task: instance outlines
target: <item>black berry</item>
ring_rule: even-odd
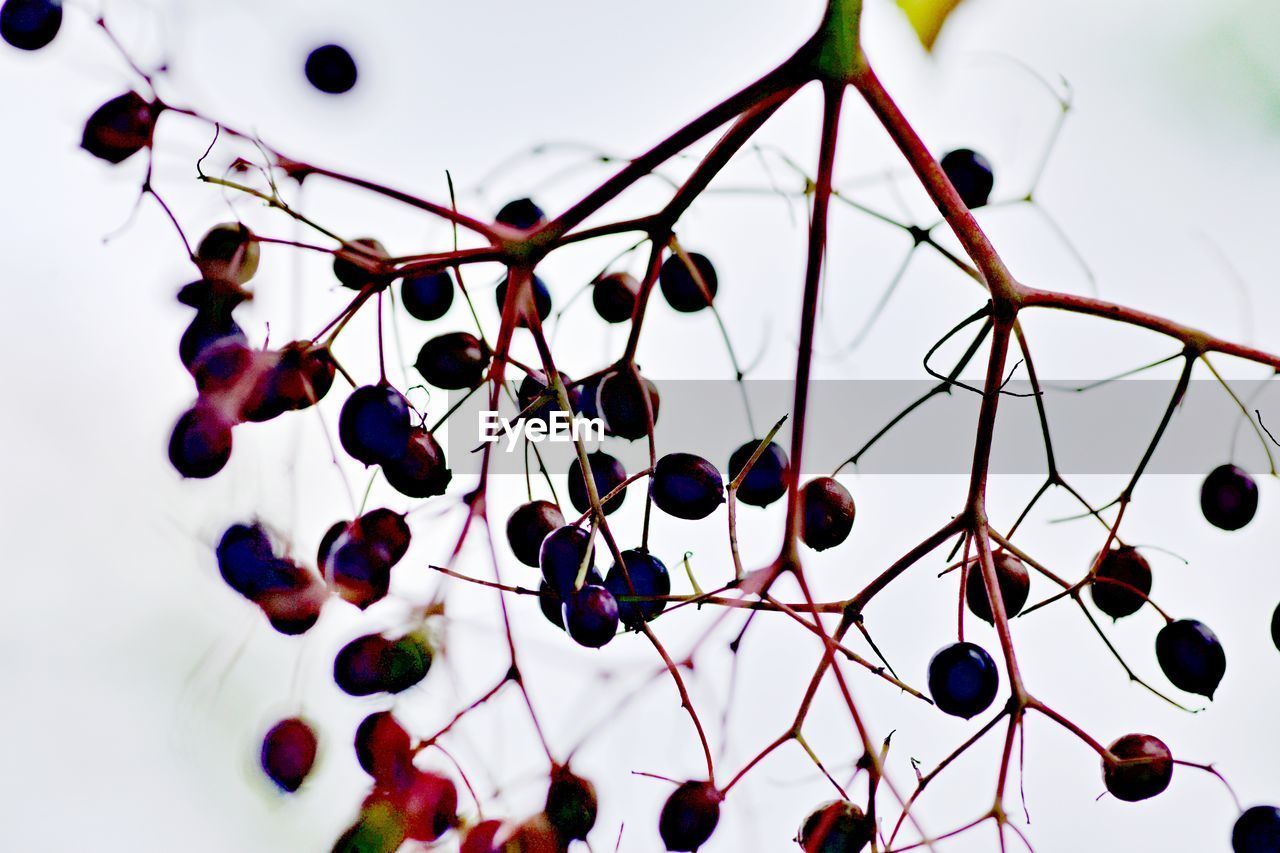
[[[566,767],[557,766],[553,769],[544,809],[548,821],[562,840],[585,840],[596,822],[598,807],[595,786],[589,781],[573,773]]]
[[[1135,548],[1128,546],[1112,549],[1103,557],[1090,588],[1091,596],[1095,605],[1104,613],[1116,620],[1133,614],[1145,605],[1152,586],[1152,572],[1149,564]]]
[[[982,155],[970,149],[962,148],[947,152],[940,161],[943,170],[968,208],[977,209],[987,205],[994,186],[994,173],[990,162]]]
[[[596,280],[592,286],[592,302],[597,314],[608,323],[614,324],[626,322],[632,318],[638,298],[639,283],[631,274],[618,272],[606,275]]]
[[[550,314],[552,309],[552,299],[550,291],[544,281],[538,275],[533,275],[531,284],[535,309],[540,322],[544,322]],[[495,291],[495,301],[499,311],[503,309],[510,280],[509,276],[504,278]],[[522,311],[517,309],[516,326],[527,326],[527,322]]]
[[[318,743],[315,733],[305,721],[297,718],[291,718],[279,722],[266,733],[261,746],[260,763],[264,772],[283,792],[293,793],[299,789],[312,769],[316,758]]]
[[[468,390],[476,388],[483,382],[491,357],[487,346],[473,335],[462,331],[439,336],[427,341],[422,347],[414,366],[427,382],[435,387],[447,390]]]
[[[705,255],[690,252],[687,257],[699,274],[696,279],[684,260],[676,254],[669,255],[660,269],[659,283],[662,294],[671,307],[680,312],[693,313],[709,306],[715,298],[718,288],[718,277],[713,264]]]
[[[196,263],[203,277],[207,280],[229,282],[238,285],[247,283],[257,271],[260,260],[260,246],[247,226],[240,223],[225,223],[213,227],[200,241],[196,253]]]
[[[327,94],[343,94],[355,87],[358,77],[358,70],[355,61],[349,51],[339,45],[329,44],[317,48],[310,53],[305,63],[305,74],[309,82],[318,90]]]
[[[541,612],[547,620],[560,629],[564,630],[563,611],[563,600],[546,581],[542,580],[539,586],[539,604]]]
[[[411,534],[404,516],[386,509],[378,509],[367,513],[344,527],[336,536],[326,535],[318,560],[321,574],[339,596],[363,609],[384,598],[388,594],[391,569],[404,557],[411,540]]]
[[[408,402],[397,390],[385,384],[361,386],[353,391],[344,404],[339,417],[339,438],[344,450],[354,458],[369,465],[399,458],[404,453],[411,434],[411,427]]]
[[[572,639],[580,645],[590,648],[599,648],[611,641],[616,634],[619,622],[619,612],[618,605],[612,594],[603,586],[596,584],[586,584],[579,590],[565,595],[563,607],[564,627]]]
[[[547,535],[540,546],[539,565],[544,579],[562,600],[575,590],[578,574],[584,562],[591,566],[594,554],[588,557],[591,537],[587,530],[571,526],[563,526]]]
[[[959,642],[943,648],[931,659],[928,670],[928,682],[931,696],[938,708],[948,714],[969,719],[987,709],[995,699],[999,686],[999,673],[995,663],[985,650],[971,643]]]
[[[412,633],[397,640],[390,640],[376,633],[356,638],[343,647],[335,658],[333,673],[335,682],[341,690],[353,696],[366,696],[381,692],[400,693],[419,683],[428,674],[433,658],[432,649],[423,636]]]
[[[0,38],[15,48],[30,51],[41,49],[51,43],[58,33],[62,23],[63,13],[61,0],[6,0],[0,10]]]
[[[1280,809],[1272,806],[1255,806],[1244,811],[1235,822],[1231,838],[1233,853],[1280,853]]]
[[[992,554],[1006,616],[1011,619],[1020,613],[1028,598],[1030,587],[1030,576],[1026,567],[1019,558],[1002,551]],[[966,586],[966,599],[970,612],[984,621],[992,624],[994,620],[980,564],[976,562],[970,566]]]
[[[690,781],[682,784],[671,794],[664,805],[659,818],[659,833],[668,851],[694,852],[711,837],[718,823],[723,796],[711,783]]]
[[[1178,620],[1166,624],[1157,635],[1156,650],[1161,669],[1173,684],[1182,690],[1212,698],[1225,673],[1226,665],[1225,653],[1217,636],[1204,624],[1195,620]]]
[[[546,222],[545,212],[529,198],[521,198],[509,202],[502,207],[495,217],[495,222],[520,230],[530,230]]]
[[[672,453],[659,459],[653,473],[651,481],[651,494],[655,504],[666,513],[686,520],[698,520],[706,517],[716,510],[725,500],[724,484],[719,471],[706,459],[688,453]]]
[[[333,265],[334,275],[344,287],[357,291],[378,283],[380,278],[377,261],[367,258],[364,253],[347,252],[343,254],[335,254]],[[351,245],[363,248],[376,259],[385,260],[390,256],[382,243],[378,239],[366,237],[351,241]]]
[[[565,525],[565,519],[558,507],[547,501],[538,500],[523,504],[512,512],[507,521],[506,532],[508,543],[515,557],[523,564],[535,568],[539,566],[539,554],[543,541],[549,533]]]
[[[229,460],[232,452],[232,431],[230,425],[216,409],[198,405],[181,416],[172,433],[168,450],[170,462],[183,477],[194,479],[207,479],[213,477],[223,469]]]
[[[1167,788],[1171,780],[1174,766],[1172,754],[1166,745],[1154,736],[1142,734],[1129,734],[1116,741],[1108,748],[1115,760],[1103,759],[1104,781],[1108,791],[1118,799],[1129,802],[1141,801],[1158,795]]]
[[[402,281],[401,290],[402,303],[409,314],[418,320],[431,321],[439,319],[445,315],[453,303],[455,290],[453,279],[449,272],[440,272],[423,275],[407,277]]]
[[[91,154],[112,164],[118,164],[150,145],[152,140],[158,109],[135,92],[129,92],[110,100],[97,109],[86,123],[82,138],[81,147]]]
[[[604,497],[627,480],[627,473],[621,462],[613,456],[601,450],[587,454],[587,458],[598,497],[603,501],[602,508],[606,516],[621,508],[626,496],[625,488],[607,501]],[[585,513],[591,509],[590,498],[580,464],[576,459],[570,465],[568,476],[568,491],[570,502],[578,512]]]
[[[850,534],[856,513],[854,501],[848,490],[832,477],[819,477],[804,485],[799,493],[800,513],[800,536],[804,543],[815,550],[821,551],[842,544]]]
[[[660,399],[658,390],[654,383],[643,377],[638,380],[630,370],[605,375],[594,389],[584,386],[581,398],[583,413],[589,417],[602,417],[610,434],[629,440],[645,438],[649,433],[650,413],[654,426],[658,422]]]
[[[796,839],[804,853],[858,853],[871,843],[875,830],[874,825],[860,807],[846,800],[837,800],[825,804],[817,808],[806,817]]]
[[[736,490],[737,499],[743,503],[759,507],[766,507],[781,498],[786,493],[790,471],[788,458],[784,450],[775,442],[770,442],[763,450]],[[736,478],[759,446],[759,441],[752,441],[738,447],[730,456],[728,473],[731,480]]]
[[[623,597],[662,597],[671,594],[670,575],[664,563],[656,557],[641,549],[630,549],[621,553],[626,570],[616,563],[609,571],[605,580],[605,586],[614,596],[618,603],[620,619],[625,626],[637,631],[642,623],[654,619],[664,611],[666,604],[665,600],[647,601],[623,601]]]
[[[179,354],[181,362],[189,371],[193,371],[203,356],[215,347],[231,343],[247,348],[247,337],[228,311],[220,310],[199,310],[179,342]]]
[[[452,479],[452,473],[448,466],[443,450],[433,435],[425,427],[413,427],[403,455],[382,461],[382,472],[390,486],[407,497],[422,499],[444,494]]]
[[[1213,525],[1227,531],[1239,530],[1249,524],[1255,516],[1258,506],[1259,497],[1257,484],[1244,470],[1232,465],[1225,465],[1217,468],[1208,475],[1202,485],[1200,501],[1203,515]]]

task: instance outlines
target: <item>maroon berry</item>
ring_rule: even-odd
[[[424,499],[444,494],[452,479],[452,473],[448,467],[443,450],[433,435],[424,427],[414,427],[411,432],[405,451],[400,457],[382,461],[382,470],[388,484],[405,496],[418,499]]]
[[[572,639],[580,645],[590,648],[599,648],[609,643],[616,635],[619,623],[619,611],[616,599],[605,587],[596,583],[588,583],[579,590],[568,594],[564,599],[563,610],[564,627]]]
[[[112,164],[119,164],[151,144],[159,108],[134,92],[129,92],[110,100],[96,110],[85,125],[81,147],[91,154]]]
[[[547,819],[562,840],[585,840],[596,822],[598,807],[595,786],[589,781],[572,773],[567,767],[558,766],[553,769],[544,810]]]
[[[603,276],[595,281],[592,286],[592,302],[597,314],[608,323],[615,324],[629,321],[632,317],[637,303],[640,286],[638,281],[628,273],[619,272]]]
[[[204,235],[198,246],[195,261],[203,277],[208,280],[227,282],[237,285],[242,285],[249,281],[257,271],[260,260],[260,245],[248,227],[240,222],[219,224]]]
[[[447,390],[468,390],[476,388],[483,382],[489,365],[491,355],[487,346],[473,335],[461,331],[439,336],[427,341],[422,347],[414,366],[427,382],[435,387]]]
[[[1090,588],[1091,597],[1099,610],[1115,619],[1123,618],[1135,613],[1145,605],[1152,586],[1152,574],[1149,562],[1131,546],[1121,546],[1110,550],[1102,559]]]
[[[547,501],[539,500],[524,504],[512,512],[508,519],[506,530],[507,540],[515,557],[526,566],[539,568],[539,556],[542,543],[549,533],[565,525],[565,520],[559,508]]]
[[[821,551],[842,544],[849,536],[854,521],[856,509],[852,496],[847,489],[832,477],[819,477],[804,485],[799,495],[800,509],[800,538],[811,548]]]
[[[584,386],[583,393],[583,413],[594,418],[598,405],[598,415],[603,418],[609,433],[631,441],[646,437],[649,431],[649,415],[645,401],[647,396],[654,426],[658,421],[660,401],[657,387],[650,380],[642,378],[638,383],[635,375],[629,371],[610,373],[603,378],[594,393]],[[586,402],[588,393],[595,399],[590,403]]]
[[[587,458],[598,497],[602,500],[611,492],[623,484],[627,478],[627,473],[621,462],[615,457],[601,450],[587,454]],[[577,511],[584,513],[591,509],[590,497],[580,463],[575,460],[570,465],[568,476],[568,490],[570,502]],[[624,489],[602,504],[602,509],[605,515],[611,514],[621,507],[627,495]]]
[[[458,853],[503,853],[497,842],[498,835],[503,829],[503,823],[498,820],[485,820],[468,829],[463,837]]]
[[[1108,749],[1114,760],[1103,759],[1104,782],[1109,792],[1118,799],[1129,802],[1141,801],[1156,796],[1165,790],[1171,781],[1174,764],[1171,752],[1163,742],[1151,735],[1139,734],[1129,734],[1115,741]]]
[[[860,807],[846,800],[836,800],[818,807],[806,817],[796,839],[805,853],[858,853],[869,845],[874,836],[875,827]]]
[[[358,518],[335,536],[326,536],[323,549],[319,556],[320,570],[325,579],[342,598],[363,609],[385,597],[388,591],[391,570],[407,552],[411,539],[411,533],[403,515],[384,509],[376,509]]]
[[[1026,567],[1018,558],[1006,552],[1002,551],[992,554],[1006,616],[1011,619],[1020,613],[1028,598],[1030,587],[1030,576]],[[966,600],[971,613],[990,624],[994,620],[981,566],[977,561],[970,566],[966,586]]]
[[[344,287],[357,291],[376,284],[384,287],[386,282],[382,281],[378,261],[387,259],[389,254],[381,242],[373,238],[361,238],[351,241],[351,245],[366,250],[361,252],[347,250],[335,255],[333,266],[334,275]]]
[[[389,711],[372,713],[362,721],[355,733],[354,744],[357,759],[363,769],[381,785],[396,788],[411,773],[413,756],[410,736]]]
[[[659,833],[668,851],[695,851],[711,837],[718,823],[723,795],[709,782],[688,781],[682,784],[672,793],[664,805],[659,818]]]
[[[433,658],[433,652],[425,637],[418,634],[410,634],[394,641],[376,634],[357,637],[341,649],[334,661],[334,679],[339,688],[352,696],[366,696],[381,692],[400,693],[419,683],[428,674]]]
[[[268,731],[262,742],[260,758],[261,767],[269,778],[283,791],[293,793],[299,789],[312,769],[317,755],[317,738],[311,727],[303,719],[291,718],[278,723]]]

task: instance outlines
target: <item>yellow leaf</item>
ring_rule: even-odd
[[[963,0],[897,0],[926,50],[931,50],[948,17],[960,4]]]

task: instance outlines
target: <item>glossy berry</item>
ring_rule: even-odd
[[[339,45],[329,44],[317,48],[310,53],[305,63],[305,74],[309,82],[321,92],[334,95],[348,92],[355,86],[358,78],[357,66],[349,51]]]
[[[182,364],[190,371],[194,373],[197,363],[215,347],[232,343],[247,348],[247,337],[228,311],[216,310],[203,310],[198,312],[180,339],[179,354]]]
[[[585,416],[603,418],[608,433],[629,440],[645,438],[648,434],[650,413],[654,426],[658,423],[660,400],[658,389],[650,380],[642,377],[637,381],[636,376],[628,370],[605,375],[595,388],[584,386],[582,393],[582,409]]]
[[[483,821],[467,829],[462,839],[458,853],[502,853],[497,839],[504,827],[501,821],[492,819]]]
[[[417,499],[423,499],[444,494],[452,479],[452,473],[448,466],[443,450],[432,434],[425,427],[413,427],[405,451],[400,457],[384,460],[382,464],[382,472],[390,486],[405,496]]]
[[[290,561],[277,557],[270,535],[260,523],[249,524],[234,524],[225,531],[216,548],[216,557],[220,574],[228,586],[248,599],[257,602],[269,594],[287,592],[299,587],[298,567]]]
[[[804,853],[859,853],[871,842],[876,828],[860,807],[846,800],[837,800],[825,804],[817,808],[806,817],[796,839]]]
[[[1249,524],[1255,516],[1258,506],[1259,497],[1257,484],[1248,473],[1233,465],[1225,465],[1217,468],[1206,477],[1201,490],[1201,508],[1205,519],[1218,528],[1229,531],[1239,530]]]
[[[623,505],[626,495],[625,489],[612,498],[604,500],[607,495],[627,480],[627,473],[621,462],[613,456],[602,451],[586,454],[598,498],[603,501],[602,508],[605,515],[612,514]],[[576,460],[571,462],[568,474],[568,491],[570,502],[578,512],[585,513],[591,509],[590,497],[580,463]]]
[[[328,348],[314,346],[308,341],[299,341],[290,344],[280,351],[275,363],[263,378],[262,393],[285,411],[299,411],[314,405],[324,398],[332,388],[336,372],[336,365]]]
[[[404,516],[386,509],[378,509],[367,513],[341,529],[331,528],[322,543],[318,561],[321,575],[340,597],[362,609],[386,597],[389,589],[391,569],[402,559],[409,547],[411,535]]]
[[[506,527],[507,541],[515,557],[526,566],[538,568],[540,551],[543,541],[550,532],[565,525],[565,520],[559,508],[547,501],[539,500],[523,504],[510,514]]]
[[[421,635],[410,634],[394,641],[376,634],[357,637],[341,649],[334,660],[334,681],[344,692],[354,696],[366,696],[381,692],[400,693],[419,683],[429,671],[433,658],[432,648]]]
[[[354,390],[342,407],[339,422],[339,440],[346,452],[354,458],[368,465],[396,459],[404,454],[411,435],[411,427],[408,401],[397,390],[386,384],[361,386]]]
[[[718,823],[723,796],[711,783],[690,781],[682,784],[671,794],[664,805],[659,818],[659,833],[668,851],[695,851],[711,837]]]
[[[770,442],[763,450],[739,485],[735,495],[740,502],[757,507],[766,507],[786,494],[790,471],[788,456],[776,442]],[[731,480],[738,476],[759,446],[759,441],[751,441],[738,447],[730,456],[728,473]]]
[[[482,384],[489,365],[491,355],[487,346],[473,335],[461,331],[438,336],[427,341],[422,347],[414,366],[429,384],[445,390],[471,390]]]
[[[557,766],[553,769],[544,809],[547,820],[562,840],[585,840],[596,823],[598,808],[595,786],[589,781],[573,773],[566,767]]]
[[[1226,657],[1220,641],[1208,627],[1196,620],[1178,620],[1166,624],[1157,635],[1156,650],[1161,669],[1173,684],[1182,690],[1212,698],[1225,673]]]
[[[671,592],[670,575],[664,563],[656,557],[641,549],[630,549],[621,553],[626,570],[616,563],[609,571],[605,580],[605,586],[614,596],[618,603],[620,620],[627,628],[638,629],[641,624],[655,618],[663,612],[666,606],[666,601],[622,601],[625,596],[655,597],[668,596]]]
[[[292,587],[287,590],[265,594],[256,602],[275,631],[286,636],[296,636],[306,633],[317,623],[323,606],[327,598],[327,591],[322,582],[308,570],[290,561],[281,561],[281,566],[292,573]]]
[[[539,585],[539,607],[544,617],[557,628],[564,629],[563,612],[563,600],[546,581],[542,580]]]
[[[201,240],[196,251],[196,263],[205,280],[228,282],[242,286],[256,274],[260,261],[260,247],[249,228],[241,223],[223,223],[212,228]]]
[[[1111,549],[1102,559],[1090,588],[1091,596],[1095,605],[1104,613],[1116,620],[1133,614],[1145,605],[1152,586],[1152,572],[1149,564],[1136,549],[1128,546]]]
[[[992,555],[996,570],[1001,597],[1007,618],[1013,618],[1020,613],[1028,598],[1030,587],[1030,576],[1026,567],[1018,558],[1002,550]],[[987,592],[981,565],[976,562],[970,566],[966,584],[966,601],[971,613],[986,622],[994,623],[990,599]]]
[[[112,164],[119,164],[151,144],[158,110],[154,105],[132,91],[105,102],[92,114],[85,126],[80,147],[93,155]]]
[[[689,520],[698,520],[707,517],[725,501],[725,492],[722,478],[718,470],[706,459],[688,453],[672,453],[659,459],[653,473],[651,481],[651,494],[656,505],[665,512],[676,517]]]
[[[1244,811],[1234,824],[1231,839],[1233,853],[1280,853],[1280,809],[1272,806],[1255,806]]]
[[[987,204],[994,186],[994,174],[991,163],[982,155],[965,147],[948,152],[940,161],[942,169],[956,189],[962,200],[969,209],[979,209]]]
[[[549,390],[545,372],[540,371],[532,371],[525,376],[517,390],[517,403],[525,418],[550,423],[551,412],[563,411],[553,388]],[[558,371],[559,377],[566,390],[571,412],[580,411],[581,391],[562,371]]]
[[[599,277],[592,285],[592,303],[597,314],[608,323],[615,324],[626,322],[632,318],[637,303],[640,283],[628,273],[618,272]]]
[[[572,639],[580,645],[590,648],[599,648],[611,641],[617,632],[619,621],[618,605],[612,594],[603,586],[596,584],[587,584],[576,592],[569,593],[564,599],[563,610],[564,627]]]
[[[820,551],[839,545],[845,541],[850,534],[857,509],[848,490],[832,477],[819,477],[805,484],[800,491],[800,537],[804,543],[815,550]]]
[[[448,271],[407,277],[401,283],[401,300],[407,312],[417,320],[432,321],[439,319],[445,315],[453,303],[455,291],[453,279]]]
[[[380,278],[375,261],[368,257],[363,253],[349,251],[336,255],[333,264],[334,275],[344,287],[358,291],[378,283]],[[390,256],[383,244],[378,239],[366,237],[350,241],[353,246],[363,249],[374,258],[385,260]]]
[[[1271,623],[1271,635],[1273,643],[1279,651],[1280,649],[1280,604],[1273,612]]]
[[[495,217],[495,222],[520,230],[530,230],[546,222],[545,212],[529,198],[521,198],[509,202],[502,207]]]
[[[1109,752],[1115,757],[1115,761],[1103,760],[1104,781],[1108,791],[1118,799],[1129,802],[1141,801],[1156,796],[1165,790],[1171,781],[1174,764],[1171,752],[1163,742],[1151,735],[1139,734],[1129,734],[1115,741],[1109,748]]]
[[[718,277],[713,264],[706,256],[698,253],[689,253],[688,258],[698,273],[697,279],[691,272],[688,265],[676,254],[669,255],[662,265],[659,276],[659,286],[664,297],[670,306],[681,313],[693,313],[709,306],[715,298],[718,288]]]
[[[540,547],[539,564],[544,579],[561,598],[567,598],[574,590],[580,568],[585,561],[590,565],[594,556],[588,557],[591,535],[587,530],[572,526],[563,526],[546,536]]]
[[[411,737],[390,712],[382,711],[371,714],[361,722],[355,733],[354,746],[357,759],[361,767],[379,783],[394,788],[412,773]]]
[[[312,769],[317,755],[318,740],[311,727],[303,719],[291,718],[279,722],[266,733],[261,746],[260,763],[264,772],[283,792],[293,793],[299,789]]]
[[[930,694],[938,708],[948,714],[969,719],[987,709],[995,699],[999,686],[999,673],[995,663],[985,650],[971,643],[960,642],[945,647],[935,654],[928,666],[928,681]]]
[[[532,278],[532,287],[534,306],[540,322],[545,322],[552,309],[552,298],[549,289],[543,280],[535,274]],[[509,284],[509,275],[499,284],[495,292],[495,300],[498,310],[502,312]],[[522,313],[517,313],[516,326],[526,326],[527,322]]]
[[[62,23],[63,13],[61,0],[5,0],[0,10],[0,38],[15,48],[30,51],[41,49],[51,43],[58,33]]]
[[[457,824],[458,797],[454,783],[447,778],[431,772],[415,771],[410,780],[393,793],[393,801],[400,809],[405,821],[405,833],[408,838],[425,842],[435,841]]]
[[[198,405],[182,415],[175,426],[170,439],[168,452],[171,464],[184,477],[192,479],[207,479],[213,477],[225,467],[230,458],[233,444],[231,427],[219,412],[211,408]]]

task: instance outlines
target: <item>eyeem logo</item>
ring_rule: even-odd
[[[521,437],[532,443],[553,442],[603,441],[605,434],[605,424],[602,418],[589,418],[579,415],[571,415],[562,410],[551,411],[545,420],[534,418],[526,418],[515,423],[494,411],[487,410],[479,412],[479,427],[480,441],[486,443],[496,443],[506,436],[505,452],[513,452]]]

